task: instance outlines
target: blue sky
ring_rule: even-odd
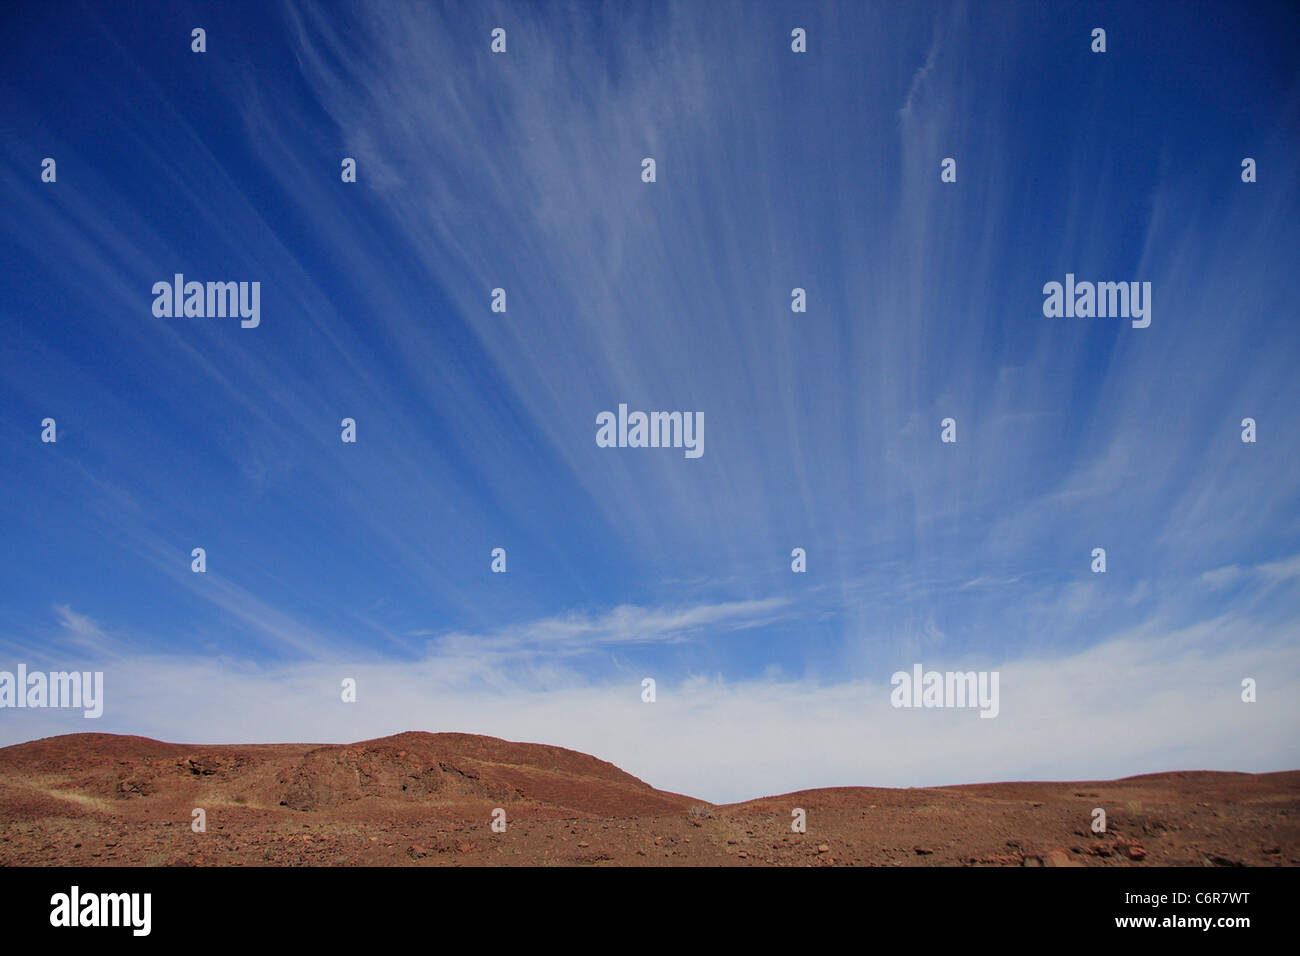
[[[1110,776],[1167,769],[1273,770],[1300,766],[1300,509],[1296,491],[1300,104],[1295,11],[1284,4],[722,4],[9,4],[3,14],[0,242],[1,666],[103,669],[106,713],[94,723],[64,711],[0,711],[0,743],[89,729],[191,741],[350,740],[410,729],[480,732],[585,749],[659,785],[720,800],[829,784],[919,785],[1013,778]],[[914,665],[1001,671],[1001,716],[890,709],[889,675]],[[706,453],[596,447],[595,415],[618,407],[704,412]],[[262,322],[153,316],[151,286],[179,272],[196,281],[260,281]],[[1043,317],[1043,285],[1069,273],[1083,280],[1152,282],[1152,321]],[[1241,678],[1260,679],[1258,703],[1239,701]],[[360,680],[356,705],[338,700],[344,676]],[[489,53],[492,28],[507,29],[507,54]],[[208,573],[190,573],[191,548],[206,548]],[[1106,548],[1107,574],[1089,572],[1093,547]],[[357,420],[357,444],[340,442],[341,418]],[[507,549],[508,573],[489,572],[494,547]],[[58,443],[40,442],[42,418],[58,421]],[[943,418],[957,420],[957,444],[939,442]],[[807,549],[808,573],[791,573],[793,547]],[[791,288],[807,289],[808,312],[791,312]],[[1258,443],[1239,441],[1245,416],[1258,421]],[[57,183],[40,182],[42,158],[57,159]],[[957,183],[940,182],[942,158],[957,159]],[[792,28],[807,30],[808,53],[790,51]],[[658,701],[641,702],[641,678],[657,679]],[[190,52],[192,28],[207,30],[207,53]],[[340,182],[346,156],[357,158],[358,182]],[[507,313],[488,308],[495,287],[507,289]],[[1089,50],[1096,26],[1107,29],[1107,53]],[[1246,156],[1257,160],[1258,183],[1240,181]],[[640,181],[645,156],[656,158],[657,182]]]

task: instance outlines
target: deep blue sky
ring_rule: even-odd
[[[941,783],[1020,776],[1095,776],[1179,768],[1274,769],[1296,766],[1300,517],[1296,492],[1300,101],[1292,4],[415,4],[8,4],[1,15],[0,444],[0,667],[102,668],[109,689],[96,725],[63,712],[0,711],[0,743],[86,728],[190,740],[354,739],[407,729],[479,731],[585,749],[663,785],[718,798],[833,783]],[[888,677],[913,665],[1002,670],[1002,716],[891,710]],[[194,280],[261,282],[261,323],[153,316],[151,286],[179,272]],[[705,451],[597,448],[595,414],[618,407],[704,412]],[[1070,272],[1082,280],[1152,282],[1152,322],[1044,317],[1042,286]],[[1266,678],[1255,706],[1237,698],[1245,676]],[[358,704],[338,701],[339,679],[360,675]],[[341,418],[357,419],[358,444],[339,442]],[[507,29],[508,53],[489,53],[489,31]],[[508,573],[489,573],[492,548],[508,550]],[[791,548],[808,550],[808,574],[790,572]],[[358,159],[358,183],[340,182],[342,157]],[[807,29],[808,53],[790,52],[791,28]],[[1092,548],[1107,549],[1107,574],[1089,572]],[[492,288],[507,289],[508,313],[489,311]],[[958,182],[940,183],[942,158],[958,160]],[[639,700],[644,676],[660,683],[654,706]],[[57,419],[58,444],[39,441],[44,417]],[[1244,416],[1258,421],[1258,443],[1239,441]],[[793,287],[807,289],[808,313],[790,312]],[[207,53],[189,51],[193,27],[207,29]],[[956,445],[938,441],[947,416],[959,423]],[[196,546],[207,549],[208,573],[188,570]],[[39,181],[44,157],[57,159],[57,183]],[[644,156],[656,158],[658,182],[640,182]],[[1245,156],[1257,160],[1259,182],[1240,181]],[[1089,50],[1096,26],[1107,29],[1107,53]]]

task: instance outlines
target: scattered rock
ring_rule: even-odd
[[[1074,859],[1063,849],[1057,849],[1049,852],[1047,856],[1043,861],[1043,865],[1047,867],[1082,867],[1084,864],[1079,861]]]

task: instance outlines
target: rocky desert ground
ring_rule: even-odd
[[[1300,863],[1300,771],[1256,775],[1202,771],[1153,774],[1112,781],[1006,783],[919,789],[848,787],[805,791],[722,806],[658,789],[597,758],[561,748],[465,734],[412,732],[346,745],[184,745],[131,736],[80,733],[0,748],[0,865],[212,866],[488,865],[909,866],[1282,866]],[[1106,810],[1106,833],[1091,832],[1095,807]],[[806,833],[792,832],[792,810],[805,810]],[[495,809],[505,810],[506,832],[492,831]],[[193,831],[194,810],[204,810],[206,832]]]

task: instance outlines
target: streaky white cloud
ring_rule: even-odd
[[[101,636],[104,632],[93,619],[86,615],[76,612],[69,605],[63,604],[54,606],[55,613],[61,626],[79,638],[92,638]]]
[[[623,604],[602,614],[572,613],[505,627],[485,635],[458,633],[442,634],[437,643],[444,653],[453,649],[474,653],[500,654],[534,652],[553,654],[573,654],[613,645],[645,643],[679,643],[707,626],[715,631],[761,627],[792,611],[786,598],[768,598],[759,600],[735,601],[675,608],[649,608]]]

